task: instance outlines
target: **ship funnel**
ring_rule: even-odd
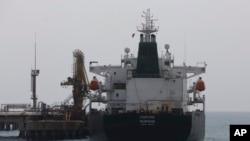
[[[154,26],[152,16],[150,15],[150,11],[148,8],[147,12],[144,12],[145,24],[141,24],[143,25],[141,27],[137,27],[138,32],[142,32],[142,34],[140,34],[140,40],[138,52],[137,64],[135,74],[134,72],[133,77],[142,78],[159,78],[160,76],[159,64],[158,59],[157,45],[156,41],[156,37],[153,33],[158,31],[158,28]]]

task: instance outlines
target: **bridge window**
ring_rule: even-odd
[[[126,83],[115,83],[113,84],[114,88],[115,89],[126,89]]]

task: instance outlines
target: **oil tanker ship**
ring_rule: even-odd
[[[201,78],[201,74],[205,73],[206,67],[205,61],[201,66],[188,66],[184,64],[181,66],[175,66],[173,57],[169,50],[169,44],[164,45],[166,50],[159,58],[157,47],[156,36],[155,34],[159,28],[155,26],[149,9],[142,14],[146,22],[136,29],[141,33],[137,57],[130,53],[130,49],[125,47],[125,54],[121,60],[121,65],[98,65],[98,62],[90,62],[90,72],[94,73],[105,78],[104,83],[99,87],[95,87],[95,83],[90,83],[90,88],[97,89],[101,93],[106,93],[107,96],[105,113],[101,116],[101,124],[103,124],[103,130],[108,141],[158,141],[203,141],[205,133],[205,96],[201,92],[205,90],[204,82]],[[199,79],[191,85],[189,89],[188,80],[193,77]]]

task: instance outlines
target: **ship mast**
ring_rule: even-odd
[[[142,26],[138,26],[137,29],[137,31],[144,33],[145,35],[144,41],[146,42],[150,42],[151,40],[150,36],[151,34],[152,33],[157,32],[159,28],[160,27],[155,27],[154,25],[154,21],[156,21],[156,19],[151,19],[154,17],[150,15],[150,9],[147,9],[147,12],[142,11],[144,12],[143,13],[142,17],[146,18],[145,19],[145,23],[142,23]]]

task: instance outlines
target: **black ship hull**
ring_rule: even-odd
[[[104,132],[108,140],[109,141],[140,141],[138,140],[147,141],[204,141],[205,123],[205,116],[203,112],[197,113],[192,113],[185,115],[176,115],[164,113],[160,114],[119,114],[103,115],[103,126]]]

